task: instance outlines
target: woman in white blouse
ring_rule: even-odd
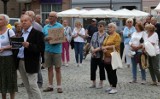
[[[18,90],[17,83],[17,78],[15,62],[13,58],[13,54],[11,50],[11,47],[9,37],[14,37],[15,35],[14,31],[12,29],[8,29],[7,27],[8,21],[9,23],[9,19],[8,15],[2,14],[0,14],[0,93],[2,94],[2,98],[0,98],[1,99],[6,99],[7,95],[7,93],[10,93],[10,99],[15,99],[15,92],[19,91]]]
[[[85,34],[85,30],[82,26],[81,22],[80,21],[76,21],[75,23],[75,27],[72,33],[72,36],[74,40],[74,43],[75,55],[77,66],[80,66],[82,64],[83,56],[83,50],[84,42]]]
[[[159,63],[159,53],[160,55],[159,44],[158,46],[159,42],[158,35],[155,31],[154,33],[155,29],[154,25],[150,24],[149,24],[145,26],[145,28],[147,32],[146,36],[144,38],[145,43],[147,41],[149,41],[154,47],[156,52],[156,56],[149,56],[149,69],[151,77],[153,82],[152,85],[157,85],[157,81],[160,82],[160,78]]]
[[[141,40],[142,39],[144,34],[145,34],[143,24],[141,22],[137,22],[135,26],[136,30],[137,31],[133,33],[131,37],[131,39],[129,43],[130,46],[132,51],[136,52],[135,53],[131,59],[132,63],[132,72],[133,78],[132,78],[133,80],[129,83],[136,83],[137,81],[137,64],[139,64],[141,70],[141,74],[142,80],[141,84],[145,84],[146,82],[146,73],[144,69],[142,69],[142,67],[140,63],[140,57],[142,53],[142,50],[143,46]]]

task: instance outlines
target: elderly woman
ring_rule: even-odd
[[[93,83],[91,87],[89,88],[95,88],[96,86],[96,74],[97,66],[99,66],[99,71],[100,79],[99,86],[96,88],[102,88],[103,86],[103,80],[105,80],[105,75],[104,66],[101,60],[103,53],[102,55],[102,50],[101,48],[104,40],[106,36],[105,28],[106,22],[104,21],[99,21],[98,24],[98,32],[95,32],[92,37],[91,41],[90,45],[91,43],[91,54],[92,52],[91,59],[91,65],[90,63],[91,69],[91,80]]]
[[[21,23],[20,22],[16,22],[14,23],[15,29],[16,38],[17,37],[21,37],[22,35],[22,30]]]
[[[104,54],[104,60],[106,57],[110,57],[111,59],[111,52],[115,51],[113,49],[114,46],[116,48],[114,49],[118,52],[120,51],[120,47],[121,39],[120,35],[117,33],[116,32],[117,27],[116,24],[112,23],[109,23],[108,26],[108,32],[109,36],[105,38],[104,42],[103,43],[103,47],[102,47]],[[107,72],[109,84],[110,84],[110,87],[105,90],[110,94],[114,94],[117,93],[116,84],[117,86],[117,79],[116,68],[114,71],[112,68],[111,62],[107,63],[108,64],[104,63],[105,68]]]
[[[85,34],[85,30],[82,26],[81,22],[80,21],[76,21],[75,23],[75,27],[72,33],[72,36],[74,40],[74,43],[75,55],[77,66],[81,66],[82,65],[83,55],[83,50],[84,42]]]
[[[131,64],[131,57],[128,55],[130,47],[129,44],[130,38],[131,40],[131,35],[136,31],[135,27],[133,25],[133,19],[130,18],[126,20],[126,25],[123,31],[123,35],[125,48],[125,53],[124,53],[126,57],[126,63],[129,68]]]
[[[134,54],[132,58],[131,57],[132,63],[132,73],[133,77],[131,82],[129,83],[136,83],[137,81],[137,66],[138,62],[141,70],[142,81],[141,84],[145,84],[146,82],[146,73],[144,69],[142,69],[142,67],[140,63],[140,57],[142,53],[142,47],[143,47],[141,43],[144,43],[142,42],[141,41],[141,40],[145,34],[144,30],[143,25],[141,22],[137,22],[135,26],[137,32],[135,32],[133,33],[130,41],[129,44],[131,48],[131,50],[135,52],[135,56]]]
[[[154,33],[155,29],[154,25],[150,24],[149,24],[145,26],[145,28],[147,32],[147,33],[144,38],[145,43],[147,41],[151,42],[151,43],[154,47],[156,52],[156,56],[149,56],[149,69],[151,77],[153,82],[152,85],[157,85],[157,81],[160,82],[160,78],[159,63],[159,57],[160,51],[158,43],[159,45],[159,41],[158,36],[156,32],[155,31]]]
[[[67,20],[63,20],[64,31],[65,37],[66,37],[65,42],[62,43],[62,65],[67,66],[68,66],[68,63],[70,60],[69,45],[69,44],[71,40],[71,35],[72,31],[70,26],[68,26],[68,21]],[[65,60],[66,58],[66,62]]]
[[[9,93],[10,93],[10,99],[15,99],[15,92],[19,91],[18,90],[17,85],[17,80],[16,69],[14,64],[14,60],[12,54],[10,43],[10,41],[8,35],[11,37],[16,35],[15,34],[14,31],[9,29],[6,27],[9,21],[9,17],[8,16],[4,14],[0,14],[0,93],[2,93],[2,99],[6,99],[6,94]]]

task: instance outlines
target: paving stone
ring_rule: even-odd
[[[83,65],[79,67],[76,66],[74,55],[74,51],[72,49],[71,52],[71,60],[68,67],[62,66],[62,84],[63,90],[64,92],[60,94],[56,92],[56,80],[54,75],[54,91],[52,92],[43,92],[43,88],[44,89],[47,87],[48,81],[47,70],[42,70],[43,78],[44,82],[43,87],[42,89],[41,87],[41,91],[43,98],[44,99],[160,99],[160,86],[152,86],[148,83],[151,83],[151,79],[148,71],[147,74],[147,83],[146,85],[142,85],[140,84],[141,80],[140,72],[138,70],[137,73],[138,83],[132,84],[129,83],[132,77],[131,70],[131,68],[127,68],[124,64],[124,68],[123,69],[119,69],[117,70],[118,80],[117,88],[119,93],[111,95],[105,92],[105,90],[108,86],[109,88],[108,80],[104,81],[104,86],[102,89],[90,88],[88,87],[92,84],[90,80],[90,55],[83,61]],[[19,87],[19,91],[20,92],[16,93],[16,98],[14,99],[28,99],[26,91],[24,87]],[[99,79],[99,75],[98,71],[100,70],[97,70],[97,85],[98,83]],[[18,77],[18,83],[21,83],[21,79],[22,78]]]

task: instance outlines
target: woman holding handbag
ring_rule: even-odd
[[[132,76],[133,76],[131,81],[129,82],[132,83],[136,83],[137,81],[137,65],[139,62],[139,64],[141,71],[141,75],[142,79],[141,84],[145,84],[146,82],[146,73],[144,69],[142,67],[140,62],[140,58],[142,54],[142,49],[143,45],[142,44],[143,38],[145,34],[144,29],[142,22],[137,22],[135,26],[137,32],[134,32],[132,35],[131,39],[129,43],[130,46],[132,51],[135,52],[135,53],[131,59],[132,63]]]
[[[152,80],[153,81],[151,85],[157,85],[157,82],[160,82],[160,78],[159,63],[159,57],[160,51],[158,43],[159,44],[158,36],[156,32],[155,31],[155,26],[151,24],[149,24],[145,26],[145,28],[147,32],[147,34],[144,38],[144,42],[145,42],[149,41],[154,47],[156,54],[156,56],[149,56],[148,54],[149,62],[148,60],[149,64],[149,69]]]
[[[108,26],[108,32],[109,36],[105,38],[104,42],[103,43],[102,49],[104,54],[103,59],[104,57],[104,65],[107,72],[109,84],[110,84],[110,87],[105,90],[110,94],[114,94],[117,93],[116,84],[117,86],[117,78],[116,69],[114,70],[112,69],[111,60],[111,54],[114,50],[113,47],[115,47],[115,50],[118,52],[120,52],[120,47],[121,39],[120,35],[116,32],[117,27],[115,23],[109,23]]]
[[[91,70],[91,80],[93,83],[91,87],[89,88],[102,88],[103,86],[103,80],[105,80],[105,75],[104,66],[101,59],[103,54],[102,51],[101,47],[102,47],[103,42],[106,36],[105,28],[106,22],[102,20],[98,22],[98,32],[95,32],[92,37],[91,40],[90,44],[91,48],[91,55],[92,53],[91,58],[91,64],[90,62]],[[98,87],[96,87],[96,74],[97,66],[99,66],[99,70],[100,80]]]

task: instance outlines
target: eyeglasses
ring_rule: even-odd
[[[48,17],[52,17],[52,18],[57,16],[50,16]]]
[[[100,27],[104,27],[101,25],[97,26]]]
[[[128,21],[128,23],[133,23],[130,21]]]
[[[112,28],[112,26],[108,26],[108,28]]]

